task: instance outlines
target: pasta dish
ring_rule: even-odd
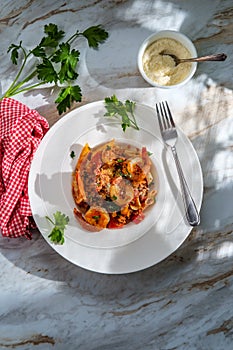
[[[155,203],[156,193],[154,179],[152,173],[152,163],[146,147],[139,148],[128,144],[118,142],[113,140],[97,146],[91,149],[88,143],[84,145],[76,165],[72,180],[72,192],[75,203],[74,213],[82,227],[90,231],[98,231],[105,228],[112,229],[121,228],[131,222],[138,224],[145,218],[144,210]]]

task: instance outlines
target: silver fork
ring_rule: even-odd
[[[167,102],[167,101],[156,104],[156,109],[159,123],[162,137],[166,145],[170,146],[176,164],[181,186],[181,190],[185,208],[186,217],[188,221],[191,226],[197,226],[200,222],[200,218],[194,201],[192,197],[184,176],[179,159],[177,154],[176,147],[177,137],[178,139],[177,131]]]

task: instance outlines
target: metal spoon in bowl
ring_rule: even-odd
[[[159,54],[169,56],[174,60],[176,66],[181,63],[186,62],[196,62],[213,61],[224,61],[227,57],[227,55],[223,53],[219,54],[208,55],[206,56],[193,58],[179,59],[176,55],[168,53],[167,51],[163,51]]]

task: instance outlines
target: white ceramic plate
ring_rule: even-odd
[[[183,204],[180,192],[179,181],[171,152],[164,147],[160,134],[155,112],[152,108],[137,103],[135,113],[140,131],[130,128],[124,133],[119,122],[114,118],[104,117],[105,109],[103,101],[99,101],[77,108],[59,120],[44,137],[33,159],[29,176],[29,196],[34,219],[41,233],[48,243],[61,255],[68,260],[77,265],[90,270],[103,273],[127,273],[137,271],[153,265],[164,259],[180,246],[192,229],[185,221]],[[71,178],[81,149],[86,142],[92,147],[112,139],[113,138],[122,142],[146,147],[152,154],[151,158],[156,170],[158,178],[158,190],[157,203],[146,212],[146,218],[138,225],[131,223],[126,228],[118,230],[104,230],[97,233],[89,232],[83,230],[73,215],[74,203],[71,192]],[[186,178],[199,210],[201,205],[203,189],[202,173],[199,161],[191,142],[179,129],[179,138],[177,148]],[[69,216],[70,220],[65,233],[65,243],[61,245],[52,244],[48,238],[51,226],[44,216],[52,217],[57,210]],[[70,158],[71,150],[75,152],[75,159]]]

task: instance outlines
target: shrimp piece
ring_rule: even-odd
[[[118,205],[122,207],[122,206],[126,206],[127,204],[131,202],[131,201],[134,197],[134,191],[133,187],[130,182],[130,181],[127,180],[122,178],[123,177],[117,177],[113,182],[110,187],[110,191],[109,191],[111,199]]]
[[[100,207],[90,207],[88,211],[85,213],[84,218],[89,224],[99,228],[106,228],[110,220],[110,217],[108,213],[104,208]]]
[[[127,164],[127,169],[130,174],[132,174],[136,172],[138,166],[141,170],[143,166],[143,163],[142,158],[138,157],[135,158],[133,158],[129,159],[129,160]]]
[[[117,158],[118,157],[115,151],[115,142],[113,139],[112,141],[106,144],[102,152],[102,162],[104,163],[108,163]]]
[[[151,160],[148,154],[146,147],[142,147],[142,156],[143,164],[142,169],[145,174],[148,174],[150,170],[151,166]]]
[[[102,230],[102,228],[97,227],[90,224],[86,221],[81,212],[78,211],[75,207],[73,211],[76,218],[79,223],[83,229],[84,229],[91,232],[98,232]]]

